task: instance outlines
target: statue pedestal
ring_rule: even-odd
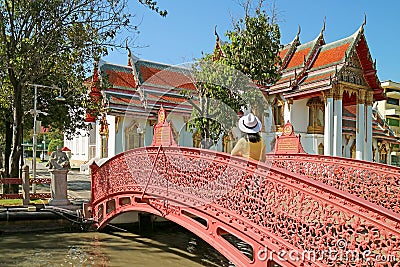
[[[67,174],[69,171],[68,169],[64,170],[63,170],[52,169],[48,171],[51,173],[51,198],[49,201],[49,205],[56,206],[65,206],[70,204],[70,203],[67,197]]]

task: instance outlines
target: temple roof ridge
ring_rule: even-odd
[[[99,69],[104,66],[110,65],[108,66],[114,66],[128,69],[132,68],[130,66],[122,64],[110,62],[108,61],[100,60],[98,65]]]
[[[214,49],[212,59],[214,60],[212,61],[218,60],[222,57],[226,57],[225,51],[223,49],[224,42],[222,41],[221,40],[217,32],[217,25],[215,25],[214,31],[215,37],[216,35],[216,40]]]
[[[280,52],[280,56],[282,61],[281,70],[285,69],[290,60],[295,52],[298,45],[300,45],[300,40],[299,36],[301,32],[301,28],[299,24],[298,29],[298,31],[292,42],[289,43],[283,46]]]

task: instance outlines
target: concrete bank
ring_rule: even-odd
[[[89,203],[91,192],[91,183],[89,175],[79,172],[79,170],[70,170],[67,175],[67,195],[68,201],[72,204],[64,206],[53,206],[42,204],[37,204],[26,206],[0,206],[0,233],[10,232],[55,230],[62,229],[86,229],[92,224],[83,218],[83,204]],[[36,172],[37,178],[49,178],[52,176],[43,162],[37,162],[36,167]],[[50,192],[48,184],[38,188],[38,192]],[[26,159],[26,163],[32,171],[32,163]]]
[[[38,231],[61,230],[87,230],[91,228],[92,223],[84,218],[83,219],[82,209],[78,206],[68,206],[68,209],[57,207],[52,207],[40,205],[25,207],[22,206],[18,207],[4,207],[0,208],[0,234],[19,232],[33,232]]]

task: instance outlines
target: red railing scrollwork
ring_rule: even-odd
[[[92,165],[92,213],[98,227],[102,227],[118,214],[130,210],[148,211],[175,221],[202,237],[238,266],[266,266],[265,261],[271,259],[283,266],[399,266],[400,254],[400,218],[398,197],[384,202],[380,195],[392,196],[399,190],[394,169],[376,170],[368,169],[368,164],[355,161],[352,166],[355,170],[360,163],[363,167],[360,175],[351,169],[350,161],[328,162],[324,168],[319,160],[307,156],[297,156],[301,163],[295,164],[296,158],[284,162],[290,155],[270,157],[265,164],[213,151],[180,147],[160,147],[148,147],[128,151],[112,158],[101,166]],[[253,247],[253,259],[245,261],[221,237],[228,231]],[[207,223],[199,228],[199,223],[183,215],[201,216]],[[374,177],[380,181],[389,180],[386,186],[372,181]],[[318,170],[303,171],[317,165],[321,165]],[[374,185],[382,192],[376,195]],[[346,183],[339,180],[346,178]]]

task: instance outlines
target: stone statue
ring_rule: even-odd
[[[57,146],[57,150],[52,152],[52,153],[46,166],[50,169],[63,170],[67,170],[70,168],[70,164],[69,159],[66,153],[62,151],[60,146]]]

